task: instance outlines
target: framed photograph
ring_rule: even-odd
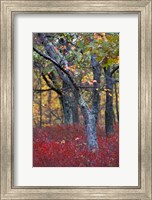
[[[1,99],[1,180],[1,200],[12,199],[48,199],[52,200],[56,199],[135,199],[152,200],[151,183],[151,79],[151,1],[101,1],[33,1],[14,1],[1,0]]]

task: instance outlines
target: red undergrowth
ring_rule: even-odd
[[[41,129],[37,128],[34,128],[33,135],[33,166],[36,167],[119,167],[119,130],[118,125],[115,125],[114,130],[114,134],[106,138],[104,128],[98,125],[97,128],[97,133],[99,149],[95,152],[89,152],[87,149],[86,139],[84,127],[81,125],[59,125],[57,126],[46,127]]]

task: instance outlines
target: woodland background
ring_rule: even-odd
[[[33,166],[56,166],[60,167],[69,166],[82,167],[87,166],[119,166],[119,33],[34,33],[33,36],[33,159]]]

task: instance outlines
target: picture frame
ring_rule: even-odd
[[[152,77],[151,68],[151,0],[146,1],[142,0],[132,1],[126,1],[122,0],[118,1],[99,1],[101,0],[93,1],[47,1],[13,1],[1,0],[1,74],[0,72],[1,80],[1,119],[0,117],[1,125],[1,161],[0,165],[1,169],[0,176],[1,174],[1,200],[12,199],[55,199],[97,199],[95,200],[104,199],[131,199],[150,200],[152,199],[151,184],[151,170],[152,166],[151,157],[151,120],[152,122],[151,113],[151,81]],[[114,13],[118,14],[123,13],[137,13],[139,20],[139,76],[139,148],[139,182],[138,186],[121,186],[117,187],[105,186],[82,186],[46,186],[14,186],[13,182],[14,176],[14,149],[14,120],[13,116],[14,106],[14,78],[13,70],[14,62],[13,58],[14,50],[13,41],[15,36],[13,35],[14,17],[15,13],[99,13]]]

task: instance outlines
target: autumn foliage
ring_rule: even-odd
[[[119,137],[118,132],[119,134],[119,128],[116,124],[114,128],[114,133],[108,137],[105,135],[105,131],[103,127],[97,125],[97,132],[99,149],[96,151],[88,151],[87,148],[84,126],[80,125],[59,125],[55,126],[40,128],[34,128],[33,133],[33,166],[36,167],[119,167]]]

